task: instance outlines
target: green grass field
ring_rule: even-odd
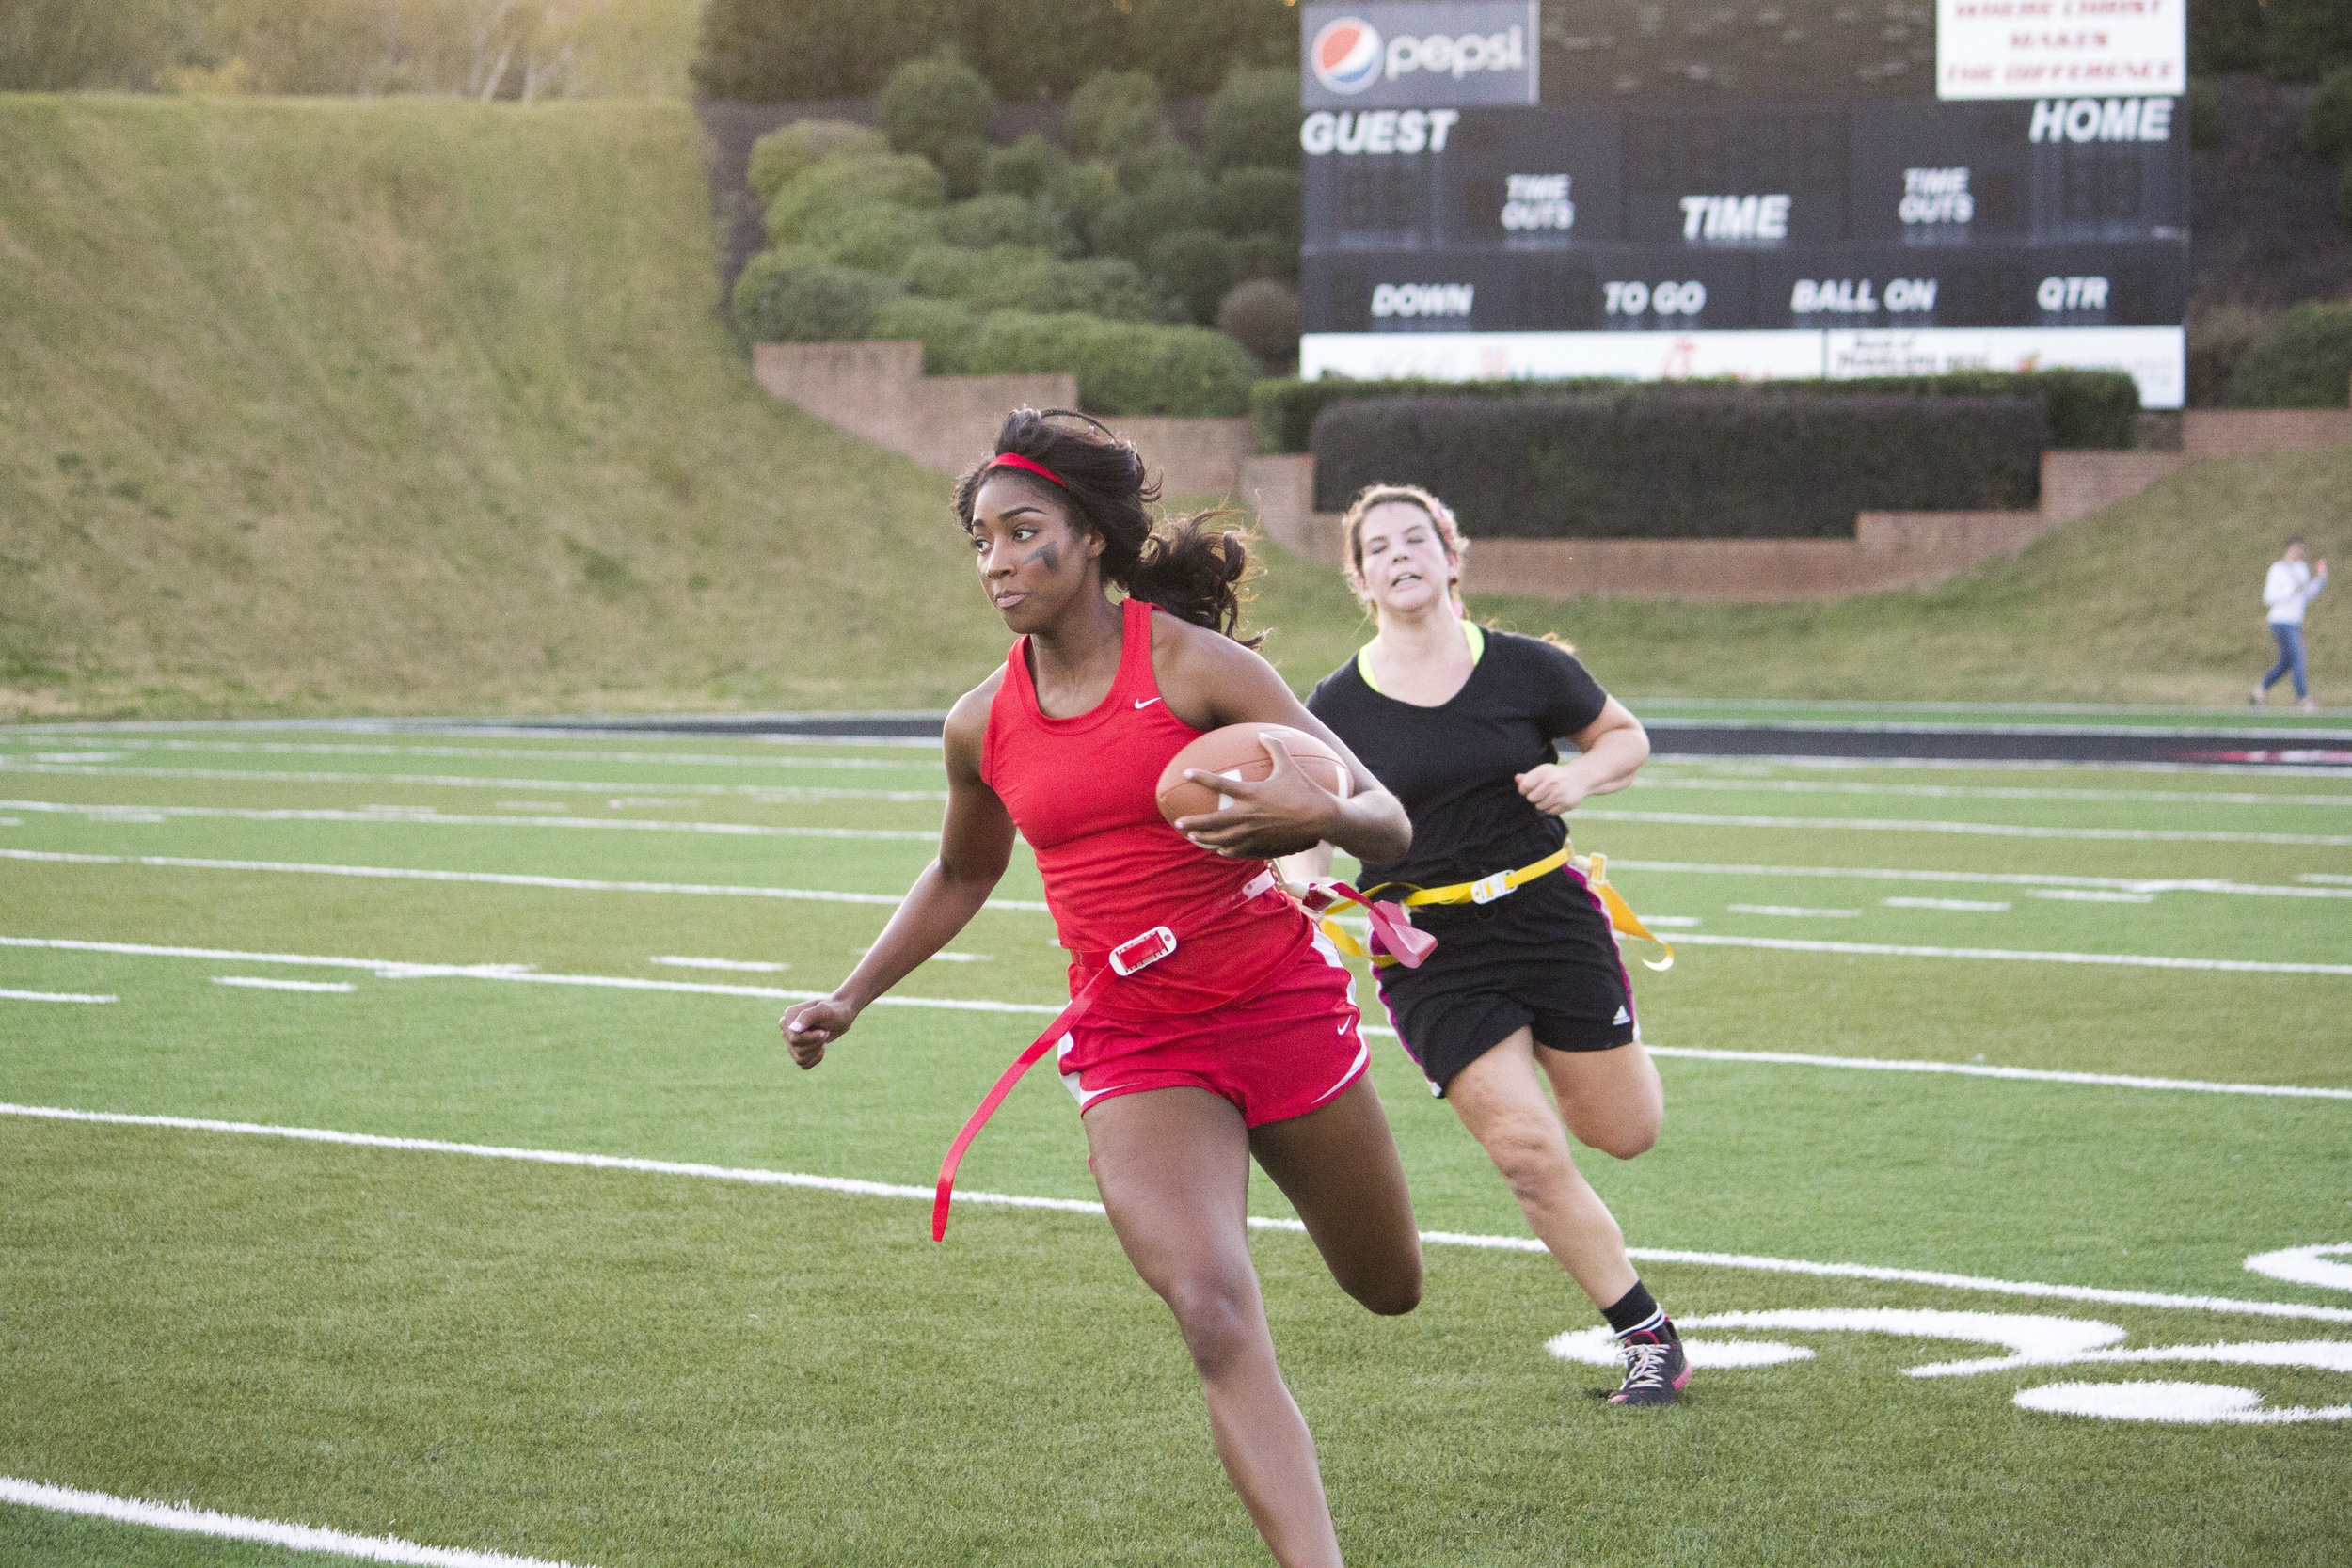
[[[725,1169],[924,1188],[961,1115],[1058,999],[1058,958],[1025,856],[976,923],[810,1075],[791,1070],[772,1030],[785,993],[831,987],[929,854],[941,787],[935,749],[622,736],[18,728],[0,749],[0,1102],[723,1167],[638,1171],[198,1128],[0,1116],[0,1477],[450,1546],[599,1565],[1262,1561],[1212,1456],[1194,1383],[1172,1327],[1092,1213],[967,1203],[940,1248],[915,1198],[724,1179]],[[1667,760],[1579,816],[1578,838],[1681,946],[1671,973],[1636,976],[1670,1101],[1664,1140],[1638,1162],[1586,1161],[1645,1262],[1676,1314],[1833,1313],[1691,1331],[1723,1348],[1793,1345],[1813,1358],[1701,1370],[1683,1405],[1645,1419],[1585,1398],[1611,1374],[1545,1348],[1596,1315],[1540,1254],[1437,1243],[1420,1311],[1376,1321],[1343,1299],[1299,1236],[1273,1227],[1255,1240],[1285,1368],[1316,1432],[1350,1560],[1372,1563],[2336,1563],[2352,1554],[2352,1292],[2249,1272],[2251,1254],[2352,1242],[2351,787],[2340,772],[1811,766]],[[1376,1069],[1426,1231],[1523,1238],[1505,1189],[1391,1039],[1375,1037]],[[1089,1199],[1075,1108],[1042,1073],[1018,1089],[965,1165],[967,1193]],[[287,1565],[318,1558],[0,1504],[0,1562]],[[2264,1422],[2104,1419],[2018,1405],[2055,1385],[2234,1387]],[[1915,1378],[1913,1369],[1990,1358],[1993,1369]],[[2113,1354],[2213,1346],[2203,1362]]]
[[[950,528],[946,479],[833,430],[761,393],[723,322],[698,133],[681,102],[481,106],[438,101],[199,101],[0,97],[0,718],[612,711],[651,708],[941,707],[1005,647]],[[1642,696],[2235,705],[2272,657],[2256,591],[2283,533],[2299,529],[2320,554],[2352,552],[2352,451],[2201,466],[2004,562],[1936,590],[1798,607],[1478,601],[1477,611],[1521,629],[1558,631]],[[1334,666],[1360,638],[1360,613],[1332,573],[1271,550],[1256,620],[1276,629],[1269,652],[1302,687]],[[2312,673],[2323,703],[2352,690],[2352,641],[2336,594],[2312,612]]]

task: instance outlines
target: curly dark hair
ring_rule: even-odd
[[[1104,542],[1101,562],[1104,578],[1137,599],[1255,648],[1263,638],[1237,636],[1248,561],[1243,533],[1209,527],[1231,513],[1212,511],[1156,526],[1152,509],[1160,498],[1160,485],[1149,479],[1137,449],[1094,419],[1070,410],[1022,408],[1009,415],[995,442],[994,454],[1017,454],[1051,469],[1067,486],[1057,493],[1041,477],[1030,480],[1066,507],[1073,524],[1094,532]],[[972,528],[977,492],[993,471],[1026,477],[1019,468],[996,470],[985,460],[961,475],[954,500],[959,523],[967,531]]]

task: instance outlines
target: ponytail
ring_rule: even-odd
[[[1035,483],[1064,505],[1073,525],[1096,533],[1103,541],[1103,577],[1134,597],[1254,648],[1263,639],[1237,637],[1249,563],[1243,533],[1210,527],[1232,513],[1216,509],[1155,528],[1151,507],[1160,499],[1160,486],[1149,480],[1137,449],[1089,416],[1066,410],[1038,411],[1024,407],[1009,415],[995,443],[995,454],[1016,456],[1051,472]],[[1026,467],[996,466],[991,460],[967,470],[957,483],[956,508],[960,525],[971,530],[977,494],[983,481],[994,472],[1025,473]],[[1059,491],[1044,487],[1058,480]]]

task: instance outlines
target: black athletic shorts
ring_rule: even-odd
[[[1438,939],[1438,948],[1418,970],[1392,965],[1380,971],[1381,997],[1405,1047],[1440,1098],[1457,1072],[1524,1026],[1539,1046],[1561,1052],[1603,1051],[1639,1040],[1632,993],[1606,917],[1577,877],[1565,872],[1546,877],[1487,905],[1415,909],[1413,924]]]

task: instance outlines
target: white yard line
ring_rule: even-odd
[[[273,1137],[297,1141],[707,1179],[930,1203],[934,1188],[783,1171],[370,1134],[259,1123],[0,1103],[0,1115],[45,1119]],[[1671,1249],[1629,1248],[1629,1256],[1646,1261],[1907,1283],[1992,1293],[2280,1318],[2352,1323],[2352,1307],[2063,1285],[1888,1267]],[[1055,1211],[1101,1216],[1105,1211],[1096,1202],[957,1189],[955,1202]],[[1433,1231],[1422,1233],[1426,1243],[1541,1254],[1544,1244],[1529,1237]],[[1250,1216],[1251,1227],[1304,1232],[1298,1220]]]
[[[62,939],[0,936],[0,948],[10,947],[366,971],[385,979],[452,978],[784,1001],[814,1000],[829,992],[743,984],[664,980],[627,976],[542,974],[526,965],[504,963],[453,964]],[[1942,1074],[2016,1081],[2265,1097],[2352,1100],[2352,1089],[2214,1082],[2002,1067],[1979,1064],[1841,1057],[1798,1053],[1719,1051],[1651,1045],[1651,1054],[1714,1061]],[[1061,1004],[886,995],[876,1006],[1049,1017],[1061,1011]],[[1394,1038],[1392,1029],[1363,1023],[1362,1034]],[[1682,942],[1740,940],[1683,937]]]
[[[93,821],[155,822],[176,818],[222,819],[268,822],[320,822],[395,825],[577,829],[667,832],[728,836],[938,842],[938,830],[889,830],[644,819],[440,813],[427,809],[234,808],[177,805],[109,805],[52,801],[0,801],[3,809],[83,816]]]
[[[212,983],[219,986],[311,993],[351,993],[357,990],[351,982],[322,982],[255,976],[212,976]]]
[[[390,1536],[365,1537],[329,1528],[217,1513],[186,1503],[166,1504],[0,1476],[0,1503],[208,1537],[262,1544],[295,1551],[423,1568],[571,1568],[568,1564],[491,1551],[431,1546]]]
[[[157,739],[86,732],[52,732],[48,734],[19,732],[18,743],[27,746],[54,746],[56,733],[95,736],[110,751],[155,750],[201,753],[457,758],[490,758],[501,760],[548,760],[764,768],[833,768],[851,770],[936,770],[936,762],[845,757],[762,756],[745,754],[442,745]],[[847,749],[866,745],[940,747],[939,739],[861,740],[850,738],[778,736],[759,738],[759,743],[830,744]]]
[[[2207,830],[2168,830],[2115,828],[2070,828],[1940,820],[1798,817],[1645,811],[1580,807],[1576,814],[1578,819],[1690,826],[1916,832],[2052,840],[2259,844],[2308,847],[2352,847],[2352,834],[2310,834]]]
[[[2231,805],[2315,806],[2352,811],[2352,793],[2303,794],[2185,790],[2127,790],[2087,788],[1882,784],[1809,780],[1752,779],[1729,775],[1675,776],[1640,775],[1634,782],[1635,788],[1883,796],[1944,799],[2142,803],[2194,806]],[[1672,766],[1670,755],[1653,766]]]
[[[2182,1080],[2144,1076],[2013,1068],[1974,1063],[1951,1063],[1899,1059],[1856,1058],[1789,1053],[1728,1051],[1649,1045],[1645,1048],[1654,1056],[1733,1063],[1809,1066],[1844,1069],[1920,1073],[2142,1089],[2281,1098],[2305,1098],[2352,1101],[2352,1089]]]
[[[2352,963],[2307,963],[1993,948],[1909,945],[1691,933],[1675,937],[1677,945],[1715,945],[1856,956],[1989,960],[2157,969],[2291,974],[2352,975]]]
[[[567,891],[644,893],[668,895],[733,896],[897,907],[904,895],[750,885],[681,883],[567,878],[539,875],[165,856],[113,856],[54,851],[0,849],[0,859],[100,865],[133,865],[154,868],[241,871],[512,886]],[[996,911],[1046,912],[1043,901],[991,898],[985,907]]]
[[[101,1005],[116,1003],[119,997],[110,994],[58,992],[26,990],[0,989],[0,1000],[24,1001],[66,1004]]]
[[[2188,892],[2237,895],[2339,898],[2352,897],[2352,876],[2340,879],[2307,873],[2297,880],[2310,885],[2266,885],[2211,879],[2144,879],[2108,878],[2045,873],[2009,873],[1663,861],[1610,855],[1607,862],[1610,869],[1678,874],[1749,876],[1773,879],[1818,878],[1992,885],[2102,888],[2148,893]]]
[[[0,754],[0,772],[63,776],[370,785],[395,784],[441,788],[474,788],[565,792],[624,798],[654,788],[668,796],[698,796],[750,800],[767,803],[794,803],[848,800],[939,802],[947,799],[946,790],[892,790],[842,787],[630,781],[566,781],[471,775],[274,770],[118,766],[17,760]]]

